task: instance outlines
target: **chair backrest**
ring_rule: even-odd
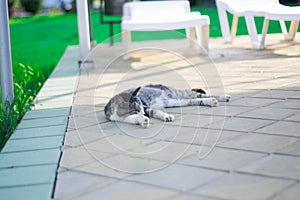
[[[136,19],[140,20],[152,18],[150,19],[160,19],[169,17],[176,16],[190,12],[190,6],[189,1],[146,1],[144,2],[129,2],[124,4],[123,9],[123,18],[126,19]]]

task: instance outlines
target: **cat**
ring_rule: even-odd
[[[209,106],[213,107],[218,106],[218,102],[227,102],[231,100],[231,96],[226,94],[221,96],[210,96],[206,94],[204,90],[200,89],[183,90],[179,90],[160,84],[152,84],[141,87],[126,90],[114,96],[106,105],[104,110],[106,118],[111,121],[118,121],[133,124],[137,124],[141,126],[147,128],[150,124],[150,118],[154,118],[159,119],[166,122],[170,122],[175,120],[174,115],[166,113],[163,109],[173,107],[194,106]]]

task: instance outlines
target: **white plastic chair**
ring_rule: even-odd
[[[247,28],[251,41],[252,47],[256,49],[260,49],[264,48],[262,41],[264,42],[263,37],[261,42],[259,41],[257,31],[255,24],[254,17],[263,17],[270,16],[266,13],[274,13],[274,10],[279,16],[281,10],[292,8],[280,4],[278,0],[217,0],[216,2],[219,16],[222,34],[225,42],[232,42],[236,35],[238,20],[239,16],[245,16]],[[280,17],[276,18],[274,16],[273,20],[278,20],[280,23],[281,29],[286,37],[286,39],[291,38],[287,32],[286,26],[284,20],[289,20],[288,18],[284,18]],[[229,24],[226,11],[233,14],[233,18],[231,31],[230,32]],[[296,29],[295,24],[293,21],[292,29]],[[266,33],[267,23],[264,29]]]
[[[190,6],[189,1],[147,1],[143,2],[129,2],[124,4],[123,9],[123,16],[121,24],[122,30],[122,40],[125,50],[124,59],[128,59],[128,53],[129,47],[131,40],[131,31],[154,31],[171,30],[186,29],[186,37],[191,40],[191,45],[192,47],[195,40],[202,49],[203,53],[208,54],[208,49],[209,27],[210,21],[208,16],[202,15],[198,12],[190,12]]]
[[[278,20],[291,21],[290,27],[288,33],[285,29],[284,31],[285,39],[288,40],[293,41],[295,38],[297,30],[298,30],[300,18],[300,6],[295,7],[291,7],[285,6],[279,9],[277,8],[272,10],[265,13],[264,25],[263,26],[261,41],[259,41],[258,36],[256,32],[253,33],[253,40],[255,40],[260,43],[258,48],[260,49],[264,49],[266,36],[268,29],[269,21],[272,20]],[[248,15],[247,13],[246,16]]]

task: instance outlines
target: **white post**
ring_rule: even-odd
[[[11,103],[14,97],[13,88],[12,67],[11,53],[10,42],[10,35],[9,22],[8,9],[8,5],[6,0],[0,0],[0,69],[2,96],[2,107],[5,111],[6,110],[5,101],[7,100]]]
[[[84,62],[85,62],[87,58],[91,47],[90,40],[89,23],[88,4],[88,0],[80,0],[76,1],[77,16],[78,30],[79,36],[79,40],[81,56],[81,61]]]

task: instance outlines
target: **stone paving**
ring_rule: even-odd
[[[300,44],[280,42],[281,35],[273,35],[268,39],[269,44],[266,51],[257,51],[250,49],[247,37],[239,37],[234,45],[224,45],[221,39],[210,39],[210,57],[199,56],[196,49],[189,49],[185,40],[158,41],[134,43],[130,61],[124,61],[120,56],[121,46],[109,47],[98,45],[89,58],[95,61],[95,69],[82,67],[79,83],[74,100],[56,183],[55,199],[159,199],[163,200],[174,199],[298,199],[300,195],[300,159],[299,155],[300,145],[300,106]],[[125,89],[150,83],[162,83],[177,88],[203,87],[212,94],[232,94],[232,102],[222,103],[217,108],[201,107],[171,108],[166,110],[175,115],[176,121],[164,123],[153,119],[149,128],[145,129],[137,126],[107,121],[103,113],[103,108],[111,96]]]
[[[221,38],[210,39],[210,57],[198,55],[198,49],[190,49],[186,40],[174,40],[139,42],[132,44],[131,60],[122,60],[122,48],[119,43],[111,47],[99,44],[92,52],[89,59],[94,61],[95,68],[83,65],[78,76],[77,64],[78,48],[69,47],[56,70],[57,75],[49,79],[49,83],[40,94],[40,101],[35,111],[28,112],[0,155],[0,196],[7,199],[47,199],[51,197],[55,199],[154,199],[162,200],[201,199],[213,200],[232,199],[299,199],[300,191],[300,43],[281,41],[282,35],[276,34],[267,36],[267,49],[263,51],[251,50],[248,36],[237,37],[234,44],[225,45]],[[230,94],[233,100],[228,103],[220,103],[219,107],[197,107],[171,108],[166,110],[177,118],[174,122],[163,122],[153,119],[148,129],[134,125],[112,122],[105,119],[103,111],[105,105],[113,95],[125,89],[149,83],[161,83],[177,88],[203,88],[210,94]],[[63,69],[64,64],[68,70]]]

